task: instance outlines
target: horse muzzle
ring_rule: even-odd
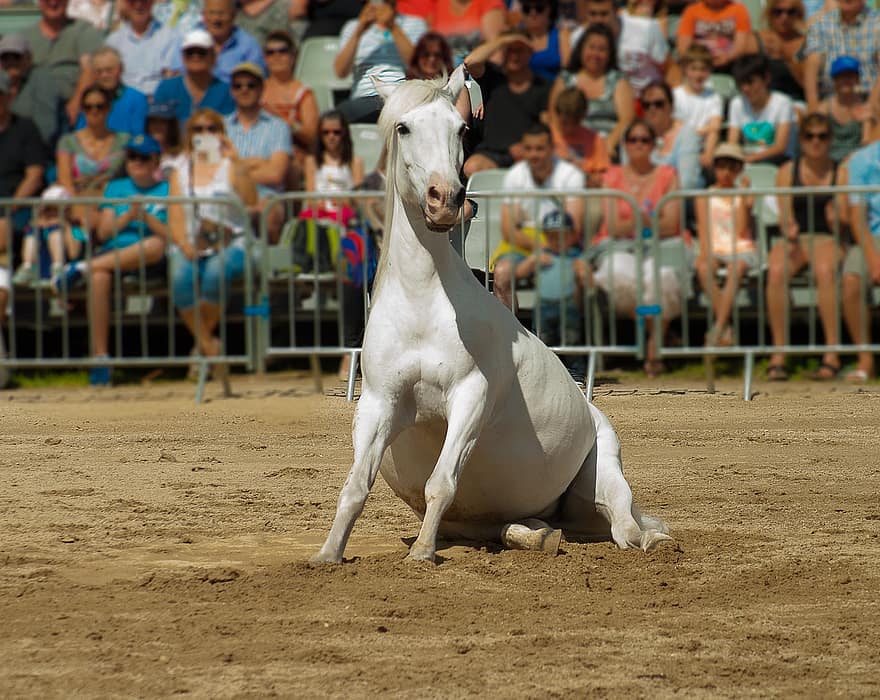
[[[427,226],[430,230],[438,232],[449,230],[454,223],[465,198],[465,189],[457,181],[450,183],[432,175],[428,189],[424,207],[424,212]]]

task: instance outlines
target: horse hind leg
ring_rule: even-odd
[[[445,538],[458,538],[471,541],[480,541],[501,543],[505,548],[543,552],[555,556],[558,552],[562,537],[562,530],[552,528],[547,522],[534,518],[531,518],[503,525],[493,524],[454,522],[443,521],[439,533]]]

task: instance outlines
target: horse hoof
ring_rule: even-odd
[[[534,551],[540,551],[555,556],[558,552],[562,537],[562,530],[547,527],[532,529],[525,524],[515,523],[505,527],[502,533],[502,542],[507,548]]]
[[[657,547],[662,541],[671,541],[674,539],[667,534],[654,530],[647,530],[642,532],[640,547],[646,553],[651,551]]]
[[[432,564],[435,562],[435,553],[433,548],[420,545],[414,542],[406,558],[409,562],[426,562]]]
[[[307,562],[311,565],[337,565],[342,563],[342,557],[337,557],[322,553],[318,553],[310,558]]]

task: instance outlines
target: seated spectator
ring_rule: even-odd
[[[163,27],[167,27],[175,32],[178,36],[182,36],[198,27],[202,20],[202,0],[155,0],[152,10],[152,15]]]
[[[751,21],[748,9],[743,3],[726,0],[699,0],[688,5],[681,17],[676,38],[676,50],[681,57],[693,43],[704,45],[712,53],[713,72],[731,73],[733,62],[747,53],[751,31]]]
[[[832,63],[831,74],[834,90],[831,97],[821,103],[819,112],[829,115],[831,122],[832,139],[830,157],[838,163],[862,145],[868,143],[873,129],[877,121],[863,95],[859,90],[859,78],[860,66],[858,60],[848,56],[840,56]]]
[[[314,155],[310,154],[306,156],[305,167],[305,190],[310,193],[330,195],[335,193],[353,190],[362,184],[364,177],[364,165],[362,159],[353,153],[353,145],[349,126],[343,114],[337,111],[324,112],[320,119],[318,144]],[[326,199],[312,200],[307,205],[314,214],[322,218],[332,218],[347,224],[354,214],[353,204],[350,200],[342,201],[330,197]]]
[[[51,84],[53,94],[57,93],[65,103],[65,115],[71,125],[76,122],[83,90],[93,82],[89,57],[102,44],[102,36],[96,28],[87,22],[67,18],[67,0],[38,0],[42,19],[21,32],[30,50],[34,75],[29,76],[28,83],[36,83],[30,87],[39,93]]]
[[[295,148],[294,157],[300,172],[304,166],[304,155],[312,151],[316,143],[319,111],[316,99],[310,87],[295,78],[293,74],[297,55],[296,46],[289,32],[281,30],[271,32],[264,44],[265,61],[269,72],[264,84],[262,105],[265,110],[285,121],[290,129]]]
[[[795,114],[792,100],[785,94],[769,90],[770,76],[766,58],[759,54],[751,54],[738,59],[732,71],[740,93],[731,102],[729,114],[728,143],[742,143],[747,163],[760,162],[779,164],[795,156],[796,136]]]
[[[550,82],[554,81],[562,67],[568,63],[570,56],[570,32],[566,29],[559,29],[556,24],[558,9],[557,3],[552,0],[525,0],[519,4],[523,15],[521,26],[533,50],[529,65],[531,71]]]
[[[749,47],[749,53],[761,53],[767,57],[771,79],[770,88],[788,95],[792,100],[800,103],[805,101],[804,84],[805,56],[804,49],[805,45],[804,22],[805,10],[801,0],[768,0],[763,11],[765,28],[754,32]]]
[[[478,47],[466,57],[464,63],[469,73],[477,80],[483,94],[484,112],[481,141],[473,154],[464,162],[464,175],[468,177],[478,171],[495,168],[506,168],[524,157],[521,142],[522,136],[528,129],[541,121],[542,115],[547,109],[550,84],[532,72],[528,64],[533,49],[521,33],[512,31]],[[503,59],[500,71],[489,59],[496,51],[501,51]]]
[[[669,46],[665,29],[665,13],[663,1],[658,2],[638,0],[629,0],[619,16],[621,30],[617,40],[618,62],[620,68],[632,87],[635,94],[639,96],[648,84],[663,80],[666,73],[669,56]],[[662,20],[654,16],[656,10],[663,14]]]
[[[20,286],[37,286],[53,288],[55,279],[62,273],[65,263],[70,260],[76,260],[81,257],[84,245],[84,237],[81,230],[72,226],[69,207],[62,210],[62,203],[70,198],[70,194],[61,185],[51,185],[41,195],[42,204],[36,208],[32,222],[27,228],[22,241],[21,262],[13,278],[13,284]],[[49,258],[49,266],[43,266],[46,253]]]
[[[96,85],[92,85],[83,92],[81,108],[85,115],[85,125],[76,131],[66,134],[59,140],[56,152],[57,182],[76,197],[96,197],[102,194],[108,182],[122,174],[125,163],[125,149],[130,137],[127,133],[114,132],[106,124],[111,102],[111,94]],[[93,229],[95,204],[85,206],[77,205],[73,208],[73,218],[87,230]]]
[[[110,112],[107,118],[107,125],[111,130],[135,135],[144,133],[148,104],[147,96],[137,90],[122,83],[123,68],[119,52],[112,47],[104,46],[93,53],[91,65],[96,84],[113,96]],[[75,127],[82,128],[85,124],[85,116],[81,112]]]
[[[716,196],[698,199],[695,204],[699,246],[699,251],[695,265],[698,280],[710,299],[713,312],[713,323],[706,335],[706,346],[729,346],[737,344],[730,322],[741,278],[759,265],[754,234],[751,225],[751,213],[754,198],[748,195]],[[708,190],[743,188],[748,189],[750,185],[748,177],[742,174],[744,163],[742,151],[738,145],[723,143],[716,148],[713,161],[714,184]],[[727,274],[723,288],[719,291],[716,277],[721,269]]]
[[[239,0],[234,22],[236,26],[243,30],[256,39],[259,44],[263,46],[271,33],[277,31],[284,31],[289,23],[288,15],[290,3],[286,0]]]
[[[136,135],[126,144],[125,167],[126,176],[108,183],[103,193],[105,198],[129,200],[102,204],[96,233],[100,246],[91,258],[68,264],[55,282],[57,292],[65,299],[74,287],[89,277],[89,311],[94,357],[99,360],[109,358],[109,330],[111,311],[111,296],[116,272],[137,272],[141,275],[148,276],[160,272],[155,267],[163,258],[169,233],[167,208],[163,202],[152,201],[144,203],[129,201],[134,197],[158,198],[167,196],[169,192],[168,182],[156,180],[159,163],[160,145],[149,135]],[[89,371],[89,380],[91,385],[108,385],[112,379],[109,366],[97,366]]]
[[[382,102],[371,80],[372,76],[384,82],[402,81],[415,44],[428,27],[422,18],[396,14],[394,1],[378,4],[370,2],[366,3],[357,19],[348,21],[343,28],[340,37],[340,49],[334,63],[334,72],[342,79],[353,72],[353,86],[349,99],[336,106],[351,123],[375,123],[381,110]]]
[[[878,45],[880,41],[880,12],[867,6],[866,0],[839,0],[836,7],[818,16],[808,29],[805,50],[807,55],[804,71],[804,88],[809,112],[818,109],[819,103],[832,92],[831,67],[839,56],[851,56],[860,62],[860,91],[865,95],[871,94],[878,84]]]
[[[436,2],[430,26],[432,30],[442,34],[447,40],[453,50],[453,62],[456,66],[465,56],[479,45],[496,39],[506,27],[506,9],[503,0],[448,0]]]
[[[543,221],[546,215],[560,207],[555,198],[525,199],[512,197],[503,201],[501,212],[501,227],[502,241],[493,253],[491,262],[494,267],[494,294],[508,307],[513,308],[514,282],[518,265],[542,244],[537,223]],[[522,137],[523,160],[514,165],[505,175],[502,189],[513,191],[538,189],[557,190],[583,190],[585,183],[584,174],[578,168],[554,156],[552,140],[549,128],[540,122],[527,127]],[[564,208],[574,221],[573,238],[582,241],[584,212],[582,198],[571,198],[564,201]]]
[[[710,169],[714,160],[714,153],[720,138],[723,108],[721,97],[714,90],[708,80],[712,70],[710,53],[703,45],[693,44],[681,59],[681,64],[684,81],[673,89],[674,110],[673,115],[674,119],[685,123],[694,129],[701,143],[699,162],[702,168]]]
[[[179,123],[174,113],[173,106],[167,103],[152,103],[147,114],[146,132],[159,143],[161,152],[159,168],[163,179],[169,180],[171,172],[186,165],[185,157],[183,157]]]
[[[675,168],[681,189],[696,189],[704,185],[699,163],[700,141],[693,127],[674,118],[673,92],[665,82],[648,84],[643,93],[642,104],[645,120],[657,136],[657,144],[652,154],[652,161],[659,165],[670,165]]]
[[[154,94],[163,76],[163,70],[170,65],[178,49],[180,38],[175,30],[152,17],[153,0],[121,0],[125,19],[118,28],[107,36],[106,44],[116,49],[120,54],[123,67],[122,81],[150,97]]]
[[[617,67],[617,54],[612,30],[603,24],[593,24],[588,27],[575,46],[567,69],[555,81],[550,97],[550,105],[554,102],[557,94],[565,87],[576,87],[583,92],[588,101],[588,111],[583,125],[598,132],[605,138],[608,151],[614,159],[618,147],[621,134],[634,115],[634,95],[631,87]],[[554,118],[551,111],[551,125]]]
[[[10,81],[11,95],[15,97],[24,82],[31,67],[31,59],[29,47],[23,36],[16,34],[8,34],[0,38],[0,67],[7,75]]]
[[[111,13],[114,13],[114,2],[111,0],[69,0],[67,11],[67,16],[72,19],[82,20],[87,22],[103,33],[110,28],[112,21]],[[119,14],[119,8],[115,6],[115,13],[117,21]]]
[[[221,340],[214,335],[223,312],[222,302],[228,300],[231,282],[243,275],[247,258],[245,247],[246,217],[242,211],[225,203],[204,201],[194,204],[169,204],[169,223],[172,246],[169,253],[175,304],[199,351],[209,357],[220,355],[223,350]],[[169,192],[172,197],[193,196],[203,198],[230,197],[240,200],[245,207],[254,206],[257,200],[256,188],[230,139],[225,134],[223,116],[210,109],[200,109],[195,112],[187,125],[184,148],[188,166],[172,173]],[[223,379],[227,372],[225,367],[214,365],[214,377]],[[194,289],[194,278],[197,274],[198,287]]]
[[[198,109],[209,108],[225,115],[234,111],[235,105],[230,92],[228,83],[215,76],[213,72],[215,61],[215,57],[212,38],[205,30],[197,29],[185,35],[181,43],[184,69],[184,74],[163,80],[157,88],[154,98],[154,102],[168,102],[174,105],[176,115],[182,124],[188,120],[192,112]]]
[[[846,255],[843,268],[842,294],[844,319],[853,344],[871,344],[871,325],[866,290],[880,283],[880,193],[866,193],[849,195],[850,212],[849,219],[854,240]],[[854,186],[880,186],[880,141],[875,141],[852,154],[847,165],[848,176],[843,184]],[[864,383],[874,375],[874,358],[870,352],[859,352],[857,366],[847,374],[846,380],[856,383]]]
[[[610,162],[604,140],[598,133],[583,126],[583,122],[587,109],[587,101],[582,92],[575,87],[563,89],[557,96],[554,108],[556,117],[557,131],[553,133],[555,154],[584,171],[587,179],[586,183],[588,187],[601,187],[602,180]]]
[[[265,71],[260,43],[252,36],[234,24],[235,14],[235,0],[204,0],[202,21],[197,28],[206,31],[211,38],[216,58],[213,68],[214,76],[229,84],[233,68],[240,63],[247,62],[255,63]],[[186,67],[180,52],[174,52],[171,71],[179,72]],[[181,42],[181,50],[185,46]]]
[[[842,228],[848,219],[845,198],[817,194],[791,197],[778,196],[782,240],[776,242],[769,253],[766,286],[767,312],[772,344],[779,346],[786,344],[786,313],[789,280],[809,265],[816,285],[818,311],[826,344],[836,345],[840,342],[837,323],[837,279],[845,238]],[[799,132],[800,157],[782,164],[775,183],[779,187],[828,187],[838,184],[838,165],[830,156],[832,128],[827,115],[811,113],[802,120]],[[833,380],[840,371],[841,363],[838,354],[830,351],[823,356],[819,369],[812,375],[815,380]],[[776,353],[769,358],[768,379],[783,380],[788,378],[784,354]]]
[[[680,315],[682,307],[682,290],[677,268],[661,265],[659,285],[662,297],[655,299],[654,260],[649,246],[645,251],[640,270],[634,243],[642,234],[631,206],[623,199],[610,199],[606,200],[604,220],[594,243],[611,242],[597,260],[597,268],[593,276],[594,283],[609,295],[616,311],[636,319],[637,305],[659,303],[661,330],[664,335],[670,322]],[[674,167],[666,165],[655,165],[650,158],[656,146],[656,134],[644,120],[634,120],[624,132],[625,165],[613,166],[605,174],[604,187],[626,193],[642,204],[641,226],[649,226],[656,206],[665,195],[679,189]],[[680,200],[669,199],[659,213],[659,234],[662,246],[666,240],[680,241]],[[646,320],[647,339],[644,370],[652,378],[666,369],[658,357],[653,331],[653,317]],[[641,278],[642,300],[637,297],[638,278]]]
[[[415,45],[407,68],[406,79],[437,79],[444,75],[451,75],[453,69],[451,48],[443,36],[435,32],[431,31],[422,35]],[[456,106],[463,119],[468,123],[471,118],[471,109],[469,96],[467,90],[461,90]]]
[[[233,69],[231,89],[237,109],[225,119],[225,130],[239,157],[238,164],[246,169],[250,180],[255,184],[258,196],[255,213],[265,207],[267,197],[282,192],[287,181],[292,155],[292,142],[289,128],[285,122],[262,109],[260,105],[263,91],[263,72],[258,65],[251,63],[241,63]],[[274,206],[268,218],[270,240],[274,241],[280,231],[284,211],[281,205]]]

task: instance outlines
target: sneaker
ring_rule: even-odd
[[[92,386],[109,386],[111,383],[111,368],[107,366],[102,366],[100,367],[94,367],[89,370],[89,384]]]
[[[53,281],[54,286],[58,294],[63,295],[75,287],[83,278],[83,273],[78,269],[74,263],[70,263],[66,267]]]
[[[17,269],[12,278],[13,284],[17,286],[28,286],[37,278],[35,266],[25,263]]]

